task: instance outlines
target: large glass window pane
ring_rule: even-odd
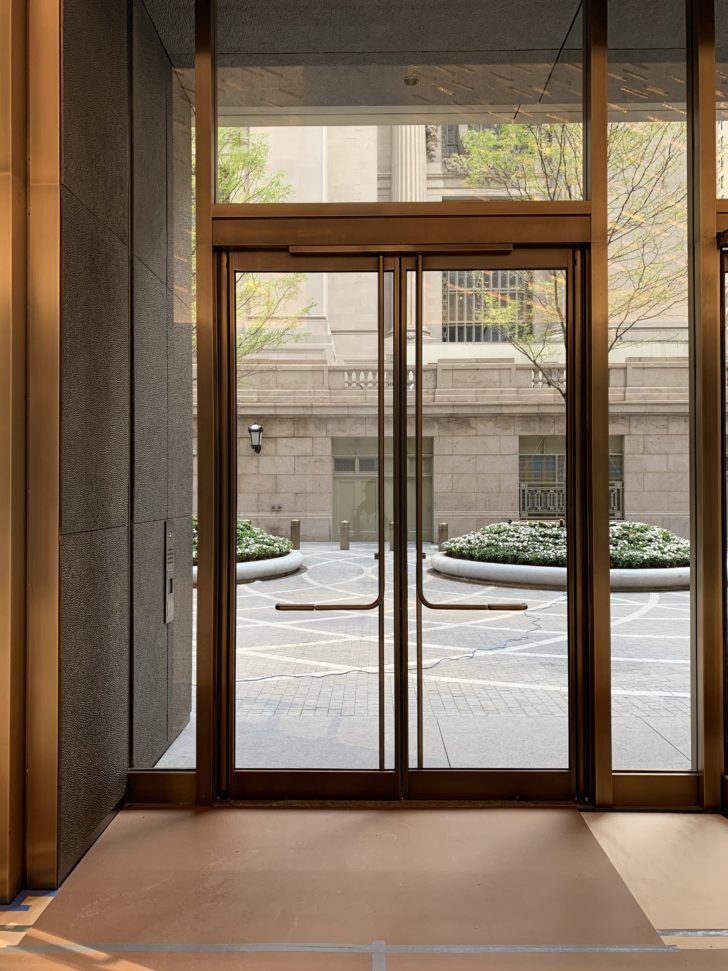
[[[506,3],[474,4],[468,0],[441,3],[321,0],[316,4],[277,0],[266,3],[217,1],[217,199],[229,203],[425,201],[484,199],[565,199],[582,197],[582,18],[579,0],[540,2],[538,18],[532,6]]]
[[[380,718],[386,730],[385,767],[392,768],[393,642],[390,594],[383,609],[357,610],[278,611],[275,604],[367,605],[377,598],[382,570],[391,586],[392,556],[388,543],[383,563],[379,558],[378,535],[391,519],[391,363],[380,377],[378,366],[378,275],[370,272],[246,273],[236,277],[237,429],[237,599],[235,691],[235,764],[237,768],[328,769],[375,769],[380,767]],[[385,464],[379,469],[379,378],[385,382],[389,415],[385,429]],[[385,274],[385,301],[392,307],[391,274]],[[391,362],[391,326],[385,326],[386,349]],[[379,509],[380,476],[384,476],[384,509]],[[262,428],[262,440],[257,444],[255,428]]]
[[[559,269],[425,271],[423,283],[423,444],[430,442],[432,474],[423,480],[423,592],[429,603],[451,605],[446,609],[416,608],[414,592],[415,553],[410,558],[412,593],[410,605],[410,759],[417,767],[417,653],[421,651],[422,768],[558,769],[569,766],[569,661],[566,578],[566,337],[567,327],[566,272]],[[484,336],[451,344],[448,334],[451,300],[441,298],[456,290],[458,313],[466,312]],[[476,611],[457,608],[487,602],[528,605],[526,611]]]
[[[196,605],[196,414],[193,151],[194,137],[194,83],[192,36],[183,43],[157,10],[153,20],[142,3],[132,4],[132,47],[133,200],[131,245],[133,252],[133,525],[132,677],[131,764],[134,768],[186,769],[195,767]]]
[[[689,401],[686,106],[685,99],[685,6],[682,0],[666,0],[635,16],[634,4],[626,0],[611,0],[609,27],[609,334],[611,539],[613,572],[611,604],[612,648],[613,765],[616,770],[688,770],[692,763],[692,721],[689,562]],[[622,442],[621,455],[612,443]]]

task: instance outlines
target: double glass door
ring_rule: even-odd
[[[228,445],[222,490],[226,565],[223,652],[220,662],[220,774],[231,798],[363,798],[568,800],[583,795],[584,742],[580,732],[583,665],[570,598],[571,496],[571,386],[578,363],[580,253],[574,250],[498,247],[467,252],[450,245],[421,252],[339,247],[328,252],[300,245],[287,251],[225,253],[220,261],[221,418]]]

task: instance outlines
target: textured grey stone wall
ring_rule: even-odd
[[[124,796],[129,764],[152,765],[189,720],[191,703],[192,613],[191,554],[192,472],[191,244],[190,109],[142,3],[133,0],[132,37],[129,38],[129,0],[63,0],[61,428],[61,627],[60,878],[64,877],[84,853]],[[164,625],[164,525],[167,519],[175,537],[177,578],[176,619]]]
[[[125,793],[128,763],[129,723],[129,589],[128,577],[129,406],[128,200],[129,168],[126,0],[65,0],[63,14],[62,234],[61,415],[61,726],[59,834],[61,879],[72,868]]]
[[[192,343],[190,278],[191,256],[191,109],[143,3],[134,0],[132,11],[133,257],[132,261],[134,370],[133,541],[132,747],[131,765],[141,768],[152,767],[189,720],[191,707],[192,613],[191,552],[192,476]],[[175,620],[167,626],[164,621],[164,534],[166,521],[175,541]]]

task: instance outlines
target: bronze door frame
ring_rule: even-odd
[[[224,586],[227,593],[221,606],[226,618],[224,626],[226,634],[219,646],[221,676],[217,704],[221,714],[218,731],[220,795],[239,800],[275,799],[361,799],[392,800],[397,794],[395,769],[385,769],[384,692],[384,623],[385,541],[383,516],[378,515],[378,549],[380,566],[377,595],[371,602],[337,603],[277,604],[276,609],[287,612],[340,610],[377,611],[379,639],[379,768],[363,770],[295,769],[236,769],[235,764],[235,615],[236,606],[234,551],[228,543]],[[232,485],[237,482],[234,278],[237,273],[248,271],[366,272],[377,275],[378,311],[378,453],[379,463],[378,508],[384,508],[384,374],[384,274],[398,272],[397,259],[383,254],[347,252],[328,258],[316,253],[295,254],[292,247],[288,250],[223,252],[219,256],[220,309],[226,308],[220,317],[221,370],[229,376],[221,389],[219,409],[228,445],[224,476],[231,485],[222,506],[227,513],[221,524],[221,530],[231,537],[236,513],[236,490]]]
[[[588,672],[593,668],[584,654],[590,648],[583,622],[589,610],[578,605],[575,571],[570,568],[568,586],[569,730],[569,768],[561,770],[428,769],[422,767],[421,609],[429,604],[422,595],[421,564],[417,559],[416,633],[417,637],[417,768],[409,765],[408,710],[411,705],[409,639],[407,483],[407,425],[413,414],[408,403],[407,319],[407,273],[414,271],[418,280],[416,310],[419,350],[422,326],[422,271],[428,269],[565,269],[568,295],[567,364],[569,387],[566,437],[573,441],[571,416],[584,407],[585,391],[570,383],[583,373],[583,256],[580,246],[514,247],[509,244],[338,244],[333,245],[303,244],[283,249],[220,251],[218,255],[218,320],[220,376],[219,402],[221,454],[220,548],[222,557],[219,611],[217,758],[218,796],[235,800],[432,799],[557,802],[590,801],[590,794],[583,781],[593,779],[588,731]],[[393,274],[393,497],[395,536],[393,559],[394,635],[394,768],[384,768],[383,645],[384,570],[380,570],[379,593],[370,604],[280,604],[282,610],[377,609],[379,613],[379,769],[235,769],[235,579],[233,525],[236,515],[237,476],[234,277],[245,270],[283,271],[292,269],[324,272],[367,271],[378,274],[379,314],[379,370],[383,379],[384,347],[383,307],[384,273]],[[421,553],[422,421],[420,394],[416,397],[417,528],[416,557]],[[568,502],[569,564],[574,563],[574,549],[583,533],[584,509]],[[572,496],[580,494],[574,448],[569,448],[568,481]],[[383,452],[384,381],[380,379],[378,396],[380,437],[379,448]],[[379,563],[384,567],[384,523],[379,516]],[[475,609],[501,609],[502,605],[496,602],[479,604]],[[379,502],[382,510],[384,475],[380,475]],[[417,366],[421,374],[421,355],[418,349]]]

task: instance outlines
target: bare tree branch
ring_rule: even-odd
[[[663,335],[640,337],[639,328],[669,315],[687,300],[686,131],[681,123],[655,120],[648,122],[610,123],[608,135],[609,191],[609,351],[629,341],[637,344],[667,338]],[[547,199],[582,198],[583,126],[563,122],[534,125],[509,124],[468,131],[464,138],[465,151],[456,161],[468,184],[494,194],[504,193],[511,199]],[[535,278],[532,287],[530,323],[516,318],[517,307],[484,302],[483,321],[486,326],[497,325],[516,350],[539,371],[542,382],[566,395],[554,355],[564,360],[567,321],[563,289],[556,278]]]

